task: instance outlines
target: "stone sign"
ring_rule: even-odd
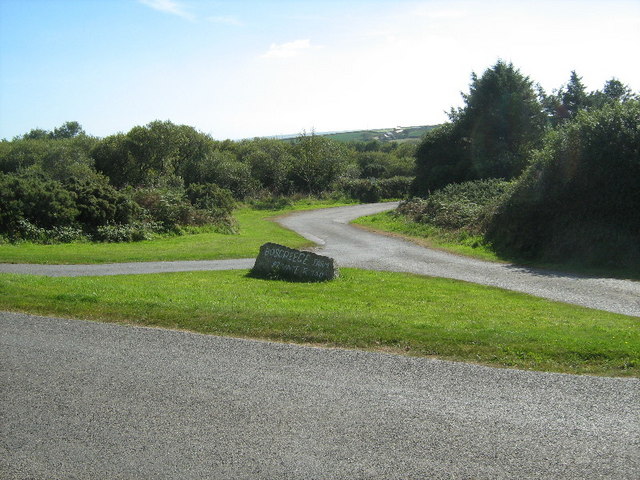
[[[251,274],[255,276],[270,278],[282,278],[300,281],[325,281],[335,279],[338,275],[338,270],[332,258],[305,251],[297,250],[273,243],[267,243],[262,245]]]

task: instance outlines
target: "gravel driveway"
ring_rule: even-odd
[[[327,209],[300,213],[282,218],[278,223],[297,232],[320,245],[316,251],[336,259],[341,266],[411,273],[455,279],[517,291],[553,300],[629,315],[640,316],[640,282],[602,278],[594,278],[483,261],[468,258],[422,247],[395,237],[375,234],[348,224],[356,218],[393,208],[398,204],[380,203]]]

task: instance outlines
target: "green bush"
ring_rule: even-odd
[[[177,230],[179,225],[188,225],[193,223],[193,217],[196,210],[186,197],[183,191],[157,188],[144,188],[133,191],[133,199],[139,206],[143,208],[148,220],[159,223],[164,231],[168,232]]]
[[[511,183],[497,179],[489,179],[466,182],[459,184],[451,184],[433,193],[426,199],[415,198],[402,203],[398,209],[398,213],[402,214],[416,222],[434,225],[446,229],[452,230],[465,229],[474,233],[479,233],[483,231],[487,219],[490,215],[498,202],[511,188]]]
[[[395,176],[390,178],[380,179],[378,182],[381,197],[385,199],[393,199],[404,198],[409,195],[411,187],[414,177],[404,176]]]
[[[186,193],[187,197],[194,206],[198,208],[206,211],[216,218],[223,218],[231,215],[236,206],[236,203],[230,191],[213,184],[199,184],[195,183],[188,186]]]
[[[595,266],[614,263],[624,267],[640,263],[640,110],[640,101],[630,101],[625,103],[608,105],[597,111],[579,113],[576,118],[546,136],[543,148],[535,154],[533,163],[517,181],[514,190],[500,205],[490,225],[489,237],[498,248],[521,256],[546,260],[575,260]]]
[[[187,197],[190,201],[197,209],[190,223],[192,225],[203,225],[209,223],[215,225],[220,233],[236,233],[237,226],[232,214],[236,207],[236,203],[231,192],[214,184],[191,184],[187,189],[186,193]]]
[[[19,220],[25,220],[39,228],[67,227],[74,226],[79,212],[76,207],[74,196],[59,182],[47,179],[37,174],[6,174],[0,173],[0,233],[11,236],[18,231],[18,224]]]
[[[17,223],[15,228],[10,235],[5,235],[5,238],[12,242],[26,241],[44,244],[67,243],[84,241],[88,240],[81,229],[68,226],[64,227],[42,228],[35,225],[25,219],[21,219]]]
[[[374,203],[380,201],[381,197],[381,191],[378,182],[374,179],[353,179],[342,182],[342,189],[349,197],[364,203]]]
[[[340,190],[350,198],[357,200],[364,203],[371,203],[380,201],[382,199],[388,199],[403,198],[408,195],[413,179],[412,177],[393,177],[386,179],[348,179],[341,182]]]
[[[163,225],[153,222],[135,222],[135,223],[123,225],[102,225],[98,227],[92,236],[93,241],[114,243],[123,242],[132,242],[136,241],[149,240],[153,238],[153,234],[163,230]]]
[[[447,123],[428,132],[416,150],[416,176],[412,186],[412,194],[419,196],[424,196],[451,183],[459,183],[472,179],[474,175],[470,159],[470,146],[459,125],[454,123]]]
[[[96,176],[90,179],[80,179],[74,178],[65,184],[66,189],[74,194],[76,206],[79,212],[77,220],[87,232],[94,232],[98,227],[113,224],[128,224],[141,214],[139,207],[125,195],[117,191],[110,185],[105,177]]]

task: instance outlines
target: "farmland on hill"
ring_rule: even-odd
[[[338,141],[347,142],[359,141],[360,142],[368,142],[373,140],[377,140],[381,142],[388,142],[392,141],[403,142],[419,142],[425,133],[437,126],[426,125],[428,126],[415,126],[365,130],[329,133],[322,135]]]

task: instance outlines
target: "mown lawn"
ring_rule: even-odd
[[[518,293],[451,280],[401,274],[343,269],[341,279],[325,283],[297,283],[249,278],[246,271],[204,272],[102,277],[54,278],[6,274],[0,275],[0,309],[189,330],[203,333],[352,348],[358,348],[481,363],[489,365],[561,372],[619,376],[640,376],[640,319],[553,302]]]
[[[325,207],[346,205],[342,202],[307,199],[296,202],[294,206],[276,210],[257,210],[245,207],[234,212],[239,224],[239,233],[235,235],[228,235],[216,233],[201,233],[178,236],[167,236],[148,241],[121,243],[82,243],[47,245],[28,243],[0,245],[0,263],[74,264],[88,264],[183,260],[211,260],[255,257],[263,243],[270,241],[294,248],[310,245],[310,242],[297,234],[282,227],[267,219],[294,211]]]

